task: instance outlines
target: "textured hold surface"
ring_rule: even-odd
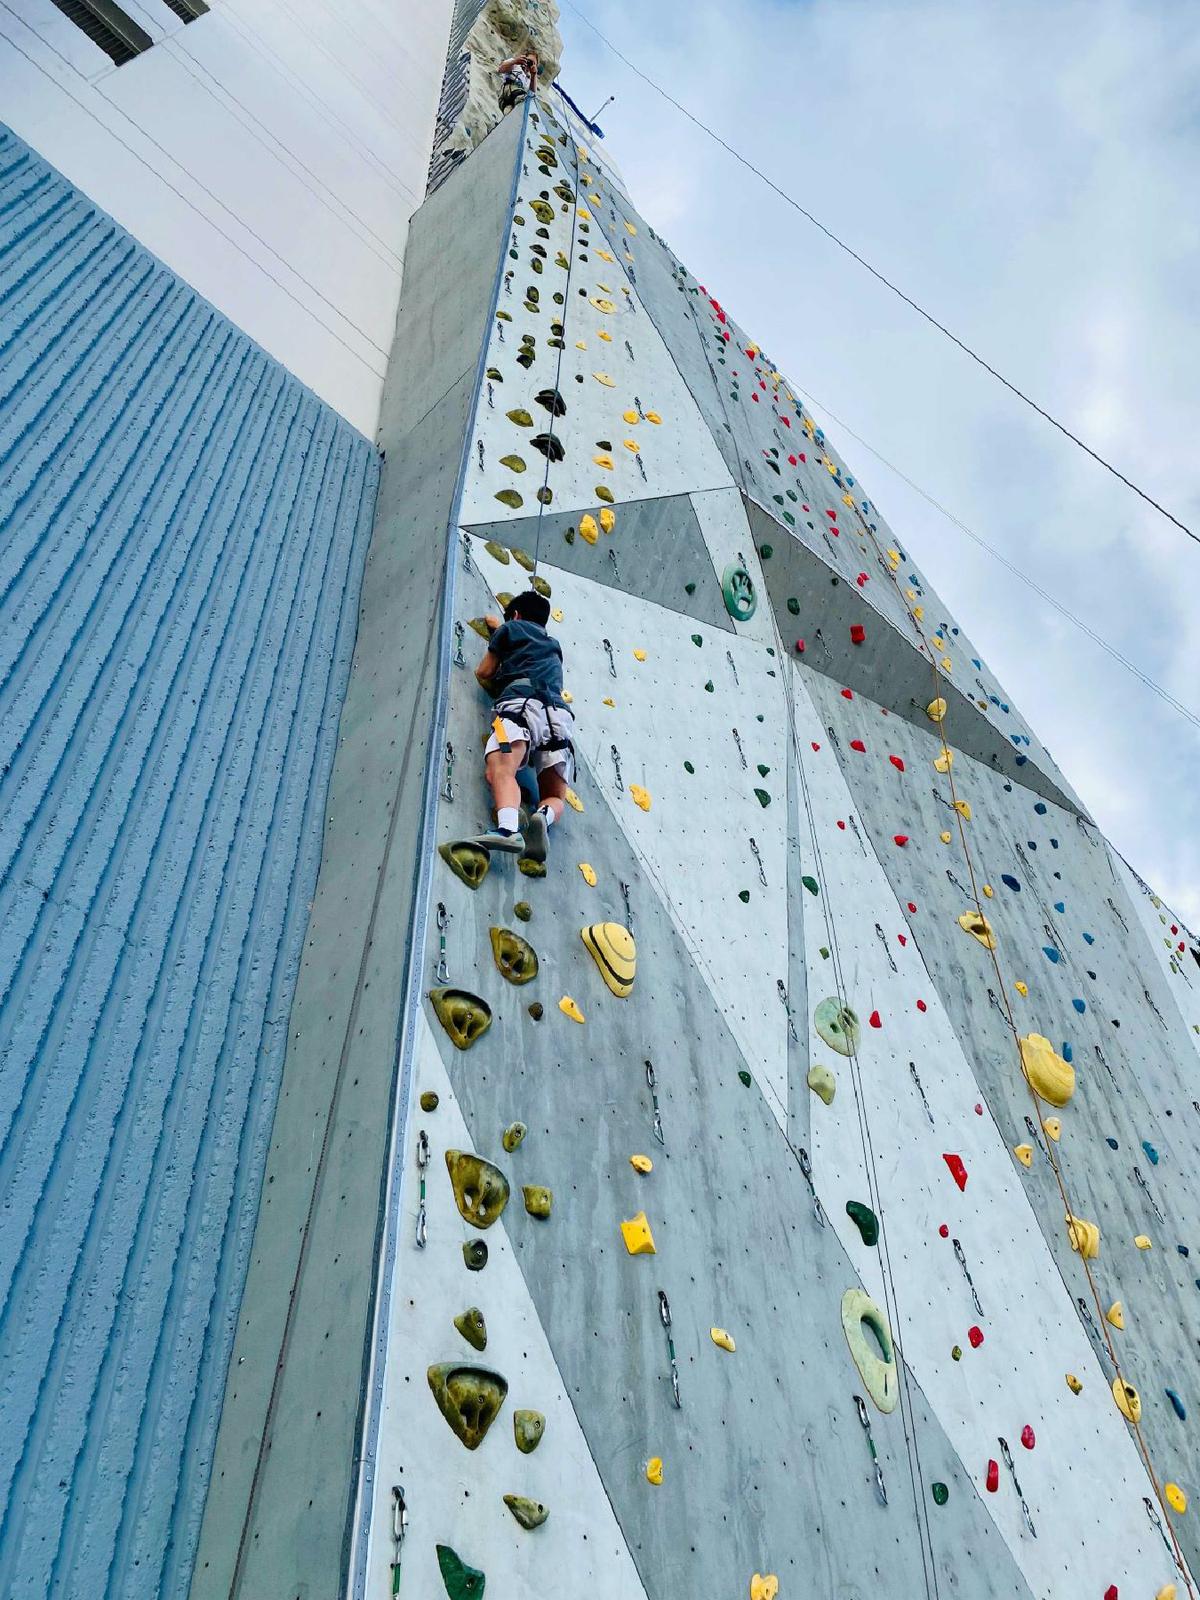
[[[1068,1103],[1075,1091],[1075,1073],[1073,1067],[1054,1050],[1049,1041],[1039,1034],[1032,1034],[1019,1040],[1022,1066],[1025,1077],[1039,1097],[1060,1109]]]
[[[526,1212],[531,1216],[542,1220],[549,1219],[553,1205],[552,1191],[545,1186],[527,1185],[522,1188]]]
[[[814,1025],[818,1034],[828,1046],[848,1058],[859,1048],[861,1029],[857,1016],[852,1009],[839,1003],[837,999],[831,998],[820,1002],[815,1010]]]
[[[482,1229],[490,1227],[501,1215],[509,1199],[510,1189],[508,1179],[495,1165],[476,1155],[449,1148],[445,1153],[445,1160],[457,1206],[461,1216],[473,1226]]]
[[[429,998],[438,1019],[456,1047],[461,1050],[469,1049],[491,1024],[492,1014],[490,1006],[478,996],[467,991],[453,988],[437,988],[429,991]]]
[[[548,1507],[527,1497],[510,1494],[504,1494],[504,1502],[521,1527],[531,1530],[543,1524],[549,1515]]]
[[[843,1294],[841,1305],[842,1324],[852,1358],[870,1397],[881,1412],[887,1414],[893,1411],[898,1403],[899,1391],[891,1333],[885,1317],[873,1300],[862,1289],[850,1288]],[[864,1328],[872,1336],[868,1340]]]
[[[531,1409],[517,1408],[513,1414],[514,1439],[518,1450],[524,1454],[530,1454],[537,1448],[544,1434],[545,1428],[545,1418],[540,1412]]]
[[[879,1225],[875,1212],[869,1207],[857,1201],[849,1201],[846,1205],[846,1212],[857,1228],[864,1244],[873,1248],[879,1241]]]
[[[515,1121],[506,1128],[502,1136],[502,1144],[505,1151],[512,1154],[523,1142],[528,1130],[523,1122]]]
[[[474,1306],[455,1316],[454,1325],[465,1340],[477,1351],[484,1351],[487,1343],[487,1332],[485,1319],[481,1310]]]
[[[636,969],[636,944],[628,929],[618,924],[609,922],[590,925],[581,930],[582,941],[595,961],[601,976],[611,992],[621,998],[626,998],[632,991]]]
[[[832,1104],[836,1093],[836,1080],[833,1072],[829,1067],[815,1062],[809,1069],[806,1079],[807,1086],[827,1105]]]
[[[431,1366],[427,1372],[427,1381],[439,1409],[451,1429],[469,1451],[479,1447],[503,1405],[508,1389],[507,1379],[487,1368],[447,1363]]]
[[[652,1254],[656,1253],[653,1237],[645,1211],[637,1213],[633,1218],[621,1222],[621,1233],[629,1255]]]
[[[493,957],[499,971],[513,985],[522,985],[536,978],[538,971],[538,958],[531,945],[520,936],[510,930],[499,927],[490,927],[489,933]]]
[[[439,1567],[449,1600],[481,1600],[485,1592],[485,1573],[467,1565],[450,1547],[439,1544],[436,1548]]]

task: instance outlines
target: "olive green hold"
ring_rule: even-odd
[[[771,802],[771,797],[769,793],[763,789],[759,788],[755,788],[754,793],[761,806],[765,809]]]
[[[510,561],[510,554],[508,549],[494,540],[488,540],[484,547],[488,554],[499,563],[507,565]]]
[[[490,866],[490,855],[486,849],[465,841],[440,844],[438,850],[440,856],[454,874],[471,889],[476,889],[486,876]]]
[[[826,947],[819,947],[819,953],[823,959],[827,960],[830,959],[830,950]]]
[[[496,499],[511,509],[519,509],[523,504],[523,498],[519,492],[509,487],[495,493]]]
[[[477,1307],[472,1306],[454,1318],[454,1325],[463,1338],[477,1351],[482,1351],[486,1348],[487,1340],[486,1324],[482,1311]]]
[[[752,1083],[752,1078],[750,1072],[744,1069],[738,1069],[738,1076],[744,1087],[750,1087]]]
[[[935,1502],[939,1506],[943,1506],[947,1503],[949,1496],[949,1490],[947,1484],[937,1481],[932,1484],[931,1489],[932,1496]]]
[[[428,1090],[421,1093],[419,1100],[419,1104],[422,1111],[430,1113],[436,1110],[439,1104],[439,1096],[436,1091]]]
[[[437,988],[429,991],[429,999],[439,1020],[456,1048],[465,1051],[490,1027],[492,1016],[491,1008],[483,999],[467,991],[451,988]]]
[[[496,598],[502,610],[506,610],[511,603],[514,597],[513,593],[502,591],[497,591]]]
[[[513,560],[525,570],[532,573],[535,569],[535,563],[533,558],[524,550],[513,546],[511,553]]]
[[[492,631],[488,626],[485,620],[482,617],[469,619],[468,626],[481,637],[490,641]]]
[[[846,1202],[846,1213],[855,1224],[865,1245],[872,1248],[877,1244],[879,1237],[878,1219],[872,1209],[856,1201]]]
[[[819,886],[816,878],[810,875],[803,875],[801,881],[805,888],[815,896],[819,894]]]
[[[507,1379],[487,1368],[451,1363],[429,1366],[427,1380],[436,1402],[450,1428],[469,1451],[474,1451],[482,1442],[503,1405],[508,1389]]]
[[[528,1007],[528,1013],[534,1021],[540,1021],[544,1014],[544,1009],[542,1003],[534,1001]]]
[[[445,1152],[446,1164],[459,1212],[468,1223],[482,1230],[492,1226],[502,1213],[509,1199],[510,1189],[508,1178],[490,1162],[476,1155],[452,1149]]]
[[[845,1056],[849,1057],[857,1050],[861,1031],[857,1016],[850,1007],[841,1005],[835,997],[821,1001],[815,1010],[814,1025],[818,1034],[830,1048]]]
[[[506,1128],[502,1136],[502,1144],[506,1152],[512,1153],[521,1145],[525,1138],[528,1130],[523,1122],[515,1121]]]
[[[538,958],[531,946],[523,938],[509,930],[494,926],[488,929],[495,963],[502,976],[509,982],[518,986],[526,984],[536,977],[538,972]]]
[[[536,1449],[542,1438],[545,1430],[545,1417],[534,1409],[517,1409],[513,1415],[514,1440],[519,1451],[524,1454],[532,1453]]]
[[[532,908],[528,902],[521,901],[515,904],[513,910],[517,919],[526,922],[531,921],[533,913]]]
[[[530,580],[530,587],[537,593],[545,598],[549,599],[552,594],[552,589],[548,582],[540,576],[533,576]]]
[[[543,1186],[528,1185],[523,1187],[525,1209],[530,1216],[544,1220],[550,1218],[553,1202],[552,1190]]]
[[[517,864],[520,871],[523,875],[534,878],[545,878],[547,870],[545,863],[523,855],[518,860]]]
[[[770,559],[773,554],[773,546],[768,543],[764,543],[759,548],[759,553],[762,559]]]
[[[436,1549],[440,1572],[450,1600],[482,1600],[485,1590],[485,1575],[480,1571],[466,1565],[450,1547],[439,1544]]]
[[[503,1496],[504,1502],[520,1525],[527,1530],[532,1530],[546,1521],[550,1511],[546,1506],[527,1497],[507,1494]]]
[[[481,1239],[474,1239],[463,1242],[462,1248],[465,1264],[468,1270],[475,1272],[481,1271],[486,1266],[488,1259],[488,1246],[486,1241]]]
[[[570,545],[574,545],[576,534],[574,526],[567,528],[564,533],[564,541]]]
[[[960,1345],[953,1345],[951,1353],[953,1361],[961,1361],[962,1357],[962,1351]]]

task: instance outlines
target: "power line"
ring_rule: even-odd
[[[1200,536],[1159,502],[994,367],[981,355],[871,263],[831,229],[621,52],[571,0],[563,1],[585,26],[631,71],[816,228],[840,249],[1014,395],[1175,526],[1195,543],[1200,544]]]

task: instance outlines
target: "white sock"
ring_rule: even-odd
[[[548,828],[553,825],[556,819],[553,810],[547,805],[543,804],[538,807],[538,812],[544,819]]]
[[[515,833],[518,828],[519,816],[518,807],[500,807],[497,811],[497,824],[500,831],[508,833]]]

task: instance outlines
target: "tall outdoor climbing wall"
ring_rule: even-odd
[[[391,975],[403,1006],[349,1592],[463,1598],[554,1591],[657,1600],[697,1595],[863,1600],[869,1595],[1131,1600],[1194,1596],[1200,1270],[1200,961],[1196,941],[1115,854],[955,619],[761,348],[673,255],[593,159],[565,105],[534,101],[486,138],[413,224],[428,270],[463,290],[454,252],[456,207],[478,214],[478,173],[509,200],[490,267],[455,311],[485,338],[453,457],[458,475],[441,538],[441,664],[416,721],[429,756],[419,817],[412,944]],[[544,868],[467,842],[490,820],[481,757],[491,709],[473,674],[489,634],[483,618],[531,583],[549,598],[577,727],[578,774]],[[428,552],[429,524],[400,510],[391,536]]]

